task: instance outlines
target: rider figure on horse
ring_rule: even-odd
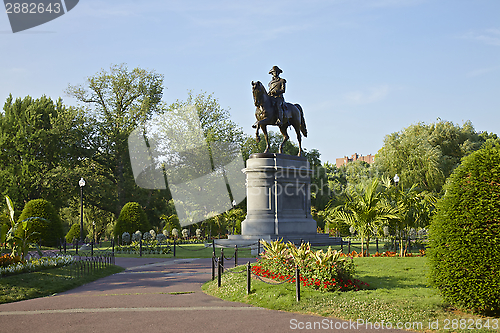
[[[269,90],[268,95],[273,97],[273,103],[275,108],[278,112],[278,117],[277,124],[279,125],[284,124],[284,118],[286,110],[286,106],[283,95],[285,92],[285,88],[286,80],[278,76],[283,72],[278,66],[273,66],[269,73],[274,77],[272,79],[269,83]]]

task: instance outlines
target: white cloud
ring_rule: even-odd
[[[466,39],[473,40],[489,45],[500,46],[500,29],[492,28],[490,29],[485,29],[484,31],[480,32],[471,31],[462,36],[462,38]]]
[[[500,70],[500,66],[493,66],[495,67],[482,68],[474,70],[468,73],[467,72],[467,76],[472,77],[483,75],[488,73]]]
[[[394,7],[411,6],[419,4],[425,1],[426,0],[370,0],[366,2],[369,7]]]
[[[386,98],[391,90],[388,85],[383,85],[381,86],[373,87],[367,90],[369,92],[355,91],[347,93],[345,97],[346,101],[350,104],[355,104],[357,105],[374,103],[382,100]]]

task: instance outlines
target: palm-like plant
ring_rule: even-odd
[[[330,208],[330,215],[333,220],[341,221],[346,223],[353,227],[358,233],[361,238],[361,253],[364,253],[364,245],[366,240],[366,251],[369,255],[369,247],[370,237],[377,228],[389,219],[394,219],[398,218],[396,209],[391,206],[385,199],[383,193],[378,190],[379,183],[378,179],[375,179],[364,188],[352,188],[347,191],[345,204],[334,208]]]
[[[393,206],[397,211],[397,218],[393,220],[396,222],[399,239],[400,256],[404,255],[403,245],[404,239],[404,232],[408,233],[411,228],[423,227],[429,224],[436,200],[435,196],[429,193],[419,191],[416,183],[411,187],[405,190],[402,186],[394,191],[391,196]],[[386,187],[391,187],[389,182]]]

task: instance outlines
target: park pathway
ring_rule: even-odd
[[[235,332],[309,332],[313,330],[299,329],[302,324],[321,322],[323,327],[313,331],[336,331],[369,332],[364,329],[335,329],[335,322],[339,328],[343,321],[333,319],[258,308],[246,304],[224,301],[201,292],[201,285],[211,278],[211,259],[116,258],[116,264],[126,268],[124,272],[107,277],[69,291],[52,296],[0,305],[0,333],[15,332],[52,333],[62,332],[69,333],[103,332],[108,333],[121,332],[178,332],[214,333]],[[389,333],[398,330],[382,330]],[[343,326],[348,327],[347,322]]]

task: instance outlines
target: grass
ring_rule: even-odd
[[[99,270],[94,271],[94,273],[80,277],[71,277],[70,269],[67,265],[66,267],[54,268],[36,272],[19,274],[0,278],[0,304],[13,302],[52,295],[61,292],[66,291],[107,276],[123,271],[123,267],[113,266],[108,266]]]
[[[300,304],[295,301],[295,285],[290,283],[279,285],[271,285],[252,279],[252,291],[250,295],[246,295],[246,274],[233,274],[229,273],[222,275],[222,287],[217,289],[217,281],[210,281],[203,285],[202,290],[208,294],[227,300],[246,303],[265,308],[317,315],[324,317],[332,317],[355,321],[360,320],[373,323],[389,322],[395,327],[399,323],[406,325],[408,329],[418,331],[431,331],[430,324],[436,325],[436,320],[441,331],[470,332],[470,329],[460,329],[460,320],[465,320],[466,327],[480,319],[484,322],[488,319],[451,309],[445,304],[436,290],[427,286],[427,266],[425,257],[411,257],[407,258],[391,257],[354,258],[357,269],[356,277],[370,284],[370,289],[356,292],[326,293],[302,287]],[[490,318],[490,327],[496,322],[497,327],[500,326],[500,318]],[[488,332],[483,330],[474,329],[475,332]]]

